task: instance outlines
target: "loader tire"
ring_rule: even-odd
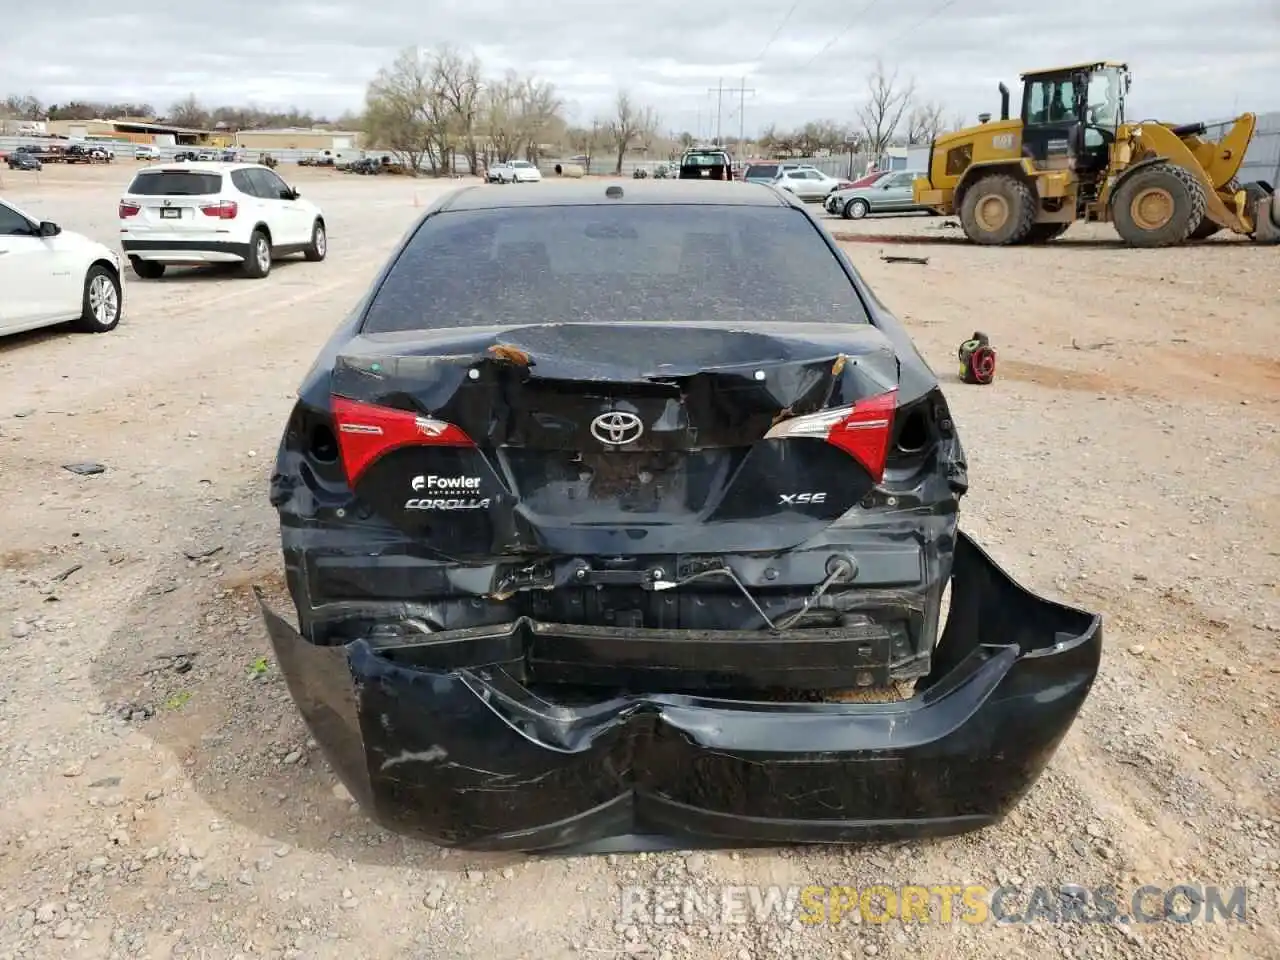
[[[1069,227],[1070,223],[1034,223],[1031,228],[1025,241],[1029,244],[1043,244],[1053,241],[1065,233]]]
[[[966,191],[961,205],[960,218],[965,233],[970,241],[984,245],[1010,245],[1024,242],[1031,232],[1036,212],[1036,197],[1029,186],[1017,178],[1002,174],[994,174],[978,181]]]
[[[1200,221],[1198,225],[1194,227],[1188,237],[1189,240],[1203,240],[1213,236],[1223,228],[1206,215]]]
[[[1112,202],[1112,215],[1117,232],[1126,243],[1134,247],[1153,248],[1171,246],[1184,243],[1205,218],[1206,200],[1201,184],[1190,171],[1171,163],[1160,162],[1137,171],[1119,187]]]

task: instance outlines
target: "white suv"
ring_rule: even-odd
[[[159,279],[168,264],[185,265],[240,262],[246,275],[255,279],[267,276],[276,257],[300,253],[309,261],[323,261],[328,247],[323,212],[263,164],[197,162],[178,165],[154,165],[139,170],[119,204],[121,246],[136,274],[145,279]]]

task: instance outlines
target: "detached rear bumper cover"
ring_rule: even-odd
[[[501,668],[432,670],[402,665],[360,640],[341,647],[315,647],[263,604],[268,631],[294,700],[346,786],[370,815],[388,828],[446,845],[478,849],[625,849],[780,842],[840,842],[954,834],[998,822],[1039,777],[1087,696],[1098,669],[1102,638],[1101,617],[1037,597],[1013,581],[962,532],[956,543],[950,615],[923,689],[910,701],[892,704],[764,703],[670,695],[627,695],[581,707],[550,704],[522,687]]]

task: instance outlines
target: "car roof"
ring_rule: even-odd
[[[167,163],[154,164],[140,168],[136,173],[165,172],[181,172],[188,171],[212,173],[227,173],[241,169],[269,169],[266,165],[250,162],[214,161],[175,161]]]
[[[445,198],[437,209],[455,211],[498,209],[519,206],[523,207],[622,204],[626,205],[691,204],[739,206],[776,206],[793,204],[791,199],[768,186],[735,181],[685,180],[590,180],[552,181],[545,180],[537,189],[513,192],[480,185],[463,188]],[[620,197],[606,196],[606,190],[621,189]]]

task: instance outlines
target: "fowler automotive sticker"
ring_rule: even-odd
[[[479,488],[481,483],[481,478],[464,476],[446,477],[434,475],[418,475],[412,479],[411,486],[414,491],[429,490],[435,492],[462,490],[475,490]]]
[[[485,509],[490,506],[491,499],[474,496],[468,497],[457,497],[458,493],[478,493],[481,483],[481,477],[456,476],[418,475],[411,480],[411,487],[416,492],[428,492],[434,496],[408,499],[403,509],[410,510],[466,510]],[[448,497],[442,495],[455,494]]]

